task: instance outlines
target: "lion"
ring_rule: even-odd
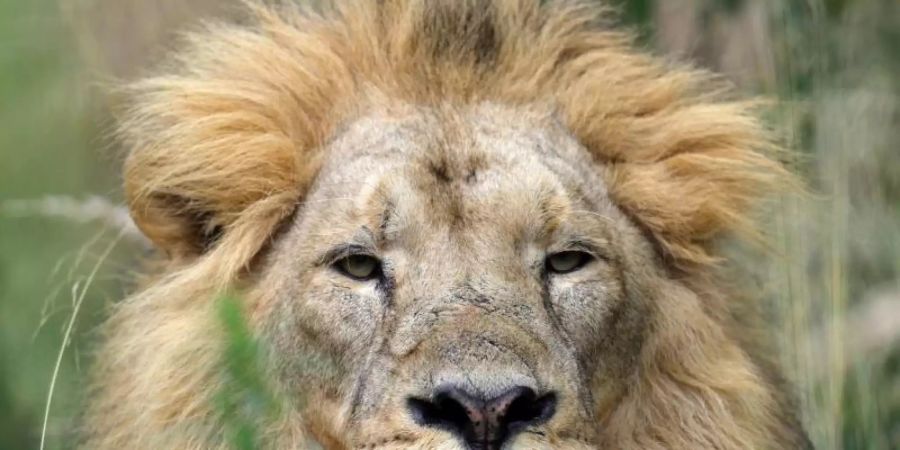
[[[788,386],[772,359],[755,298],[726,275],[727,255],[722,242],[757,241],[761,234],[754,212],[764,201],[797,182],[778,156],[778,146],[758,117],[758,102],[736,99],[716,76],[639,51],[629,33],[617,30],[611,10],[587,0],[325,0],[268,5],[248,2],[248,19],[238,23],[213,23],[192,34],[158,73],[128,85],[120,136],[125,147],[124,188],[134,222],[159,250],[161,260],[136,292],[116,306],[107,324],[83,428],[84,448],[216,449],[233,445],[218,393],[228,378],[222,356],[227,336],[216,309],[223,294],[236,298],[259,352],[260,371],[278,405],[272,419],[256,428],[254,445],[266,448],[386,449],[811,449]]]

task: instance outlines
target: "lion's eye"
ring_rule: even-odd
[[[564,251],[547,256],[546,266],[550,272],[558,274],[564,274],[576,271],[584,266],[594,258],[586,252],[578,251]]]
[[[349,277],[358,280],[371,280],[379,277],[381,272],[381,265],[379,260],[371,256],[367,255],[358,254],[356,255],[350,255],[337,261],[335,266],[340,272]]]

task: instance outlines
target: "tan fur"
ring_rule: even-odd
[[[594,381],[597,423],[579,423],[583,435],[516,441],[523,448],[696,449],[768,449],[801,447],[805,441],[782,390],[738,335],[747,332],[729,317],[737,298],[719,287],[715,265],[722,257],[716,245],[725,236],[758,237],[751,211],[759,201],[793,181],[780,163],[770,157],[774,148],[748,102],[726,100],[721,83],[701,71],[667,63],[634,50],[629,35],[608,29],[609,13],[588,1],[466,0],[332,1],[316,7],[252,7],[252,20],[245,26],[216,24],[190,36],[188,44],[160,74],[129,86],[130,105],[122,123],[122,136],[130,151],[125,167],[125,188],[132,213],[140,229],[170,257],[166,270],[117,309],[108,326],[109,337],[95,368],[98,382],[86,424],[86,448],[217,448],[225,446],[210,396],[216,389],[221,339],[211,298],[231,286],[243,291],[257,327],[275,302],[253,275],[259,261],[310,190],[328,156],[325,151],[346,125],[374,114],[399,120],[423,108],[456,110],[490,104],[551,116],[589,152],[613,202],[656,250],[662,270],[638,269],[643,298],[655,298],[635,372],[619,382]],[[312,437],[334,449],[366,444],[359,440],[344,440],[340,427],[347,419],[338,398],[313,392],[319,412],[292,412],[269,431],[267,441],[277,448],[296,448]],[[379,448],[457,448],[439,435],[427,435],[400,419],[375,427],[370,434]],[[534,119],[535,126],[551,127],[545,119]]]

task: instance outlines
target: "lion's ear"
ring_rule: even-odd
[[[757,223],[760,203],[774,195],[794,189],[799,185],[783,164],[773,157],[779,151],[754,115],[752,105],[735,103],[706,104],[685,105],[654,117],[647,117],[622,125],[619,129],[631,128],[637,145],[614,152],[615,144],[607,144],[604,148],[613,150],[604,155],[610,195],[619,206],[652,236],[665,258],[676,267],[687,268],[714,263],[722,258],[719,247],[720,237],[732,235],[758,241],[763,238]]]
[[[202,254],[232,234],[239,233],[238,224],[256,220],[257,225],[272,222],[270,215],[283,214],[296,203],[305,187],[312,164],[311,157],[303,152],[303,142],[291,138],[285,124],[273,119],[266,105],[249,107],[239,87],[219,91],[190,80],[151,80],[158,85],[140,86],[133,108],[121,127],[125,141],[131,148],[125,163],[125,192],[132,216],[143,233],[172,258],[188,258]],[[166,81],[165,86],[158,86],[159,81]]]
[[[119,135],[128,152],[124,173],[125,190],[131,213],[138,227],[160,248],[174,258],[193,257],[238,240],[247,255],[254,245],[264,245],[268,233],[295,207],[317,170],[315,149],[321,148],[321,140],[330,134],[328,118],[342,85],[332,81],[339,70],[318,60],[330,61],[328,52],[313,52],[300,58],[286,50],[281,38],[299,31],[273,17],[258,18],[266,32],[251,31],[237,26],[216,25],[187,38],[185,45],[161,74],[126,86],[121,93],[126,101],[120,114]]]
[[[618,204],[650,234],[666,259],[676,266],[683,268],[712,264],[721,259],[717,247],[720,236],[734,235],[757,241],[762,237],[756,226],[753,213],[759,201],[769,194],[771,173],[756,172],[764,167],[748,167],[745,161],[711,161],[702,157],[685,156],[649,165],[618,165],[611,170],[612,194]],[[780,167],[773,165],[771,170],[782,172]]]
[[[152,242],[172,259],[189,259],[203,254],[232,238],[241,241],[240,235],[251,233],[258,236],[260,247],[278,224],[293,210],[309,181],[315,164],[311,159],[300,165],[297,156],[298,150],[289,141],[279,142],[278,135],[272,134],[261,140],[238,132],[217,131],[222,135],[207,134],[201,127],[182,127],[175,125],[166,140],[158,141],[155,146],[138,148],[131,151],[125,163],[125,191],[131,214],[137,226]],[[132,128],[128,132],[139,133],[141,128]]]
[[[214,246],[221,237],[224,230],[224,225],[218,222],[217,215],[212,211],[204,208],[190,199],[164,194],[153,194],[142,200],[131,201],[131,215],[139,229],[159,248],[171,257],[181,259],[202,254]]]

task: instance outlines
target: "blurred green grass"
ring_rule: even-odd
[[[900,3],[893,0],[618,0],[625,20],[643,34],[642,44],[724,72],[745,92],[776,97],[779,101],[771,116],[773,125],[803,157],[797,167],[810,182],[812,197],[783,199],[771,223],[776,258],[758,271],[790,376],[795,382],[812,438],[820,449],[900,449],[900,344],[897,340],[900,311],[900,107]],[[61,194],[81,199],[93,194],[119,200],[117,150],[105,137],[111,122],[100,81],[138,73],[163,50],[169,32],[205,12],[219,9],[229,1],[193,0],[0,0],[0,204]],[[123,243],[109,259],[99,257],[116,232],[91,224],[0,209],[0,449],[37,448],[51,376],[73,306],[73,290],[82,289],[92,265],[102,263],[101,277],[90,285],[63,359],[48,422],[48,448],[70,448],[84,391],[85,373],[97,326],[109,305],[126,293],[137,247]]]
[[[53,0],[28,1],[0,0],[0,200],[37,198],[49,193],[64,193],[77,196],[86,193],[114,194],[116,177],[111,157],[100,152],[98,143],[103,121],[91,99],[89,81]],[[61,330],[71,308],[68,298],[71,288],[84,272],[73,265],[79,250],[98,232],[95,228],[36,217],[15,218],[4,216],[0,219],[0,449],[34,448],[39,435],[44,403],[56,354],[62,341]],[[90,331],[99,318],[100,305],[112,296],[118,296],[114,284],[105,280],[95,285],[62,370],[51,427],[57,449],[64,445],[83,382],[83,356]],[[89,261],[93,250],[88,249],[85,259]],[[112,277],[114,272],[106,272],[104,278]]]

